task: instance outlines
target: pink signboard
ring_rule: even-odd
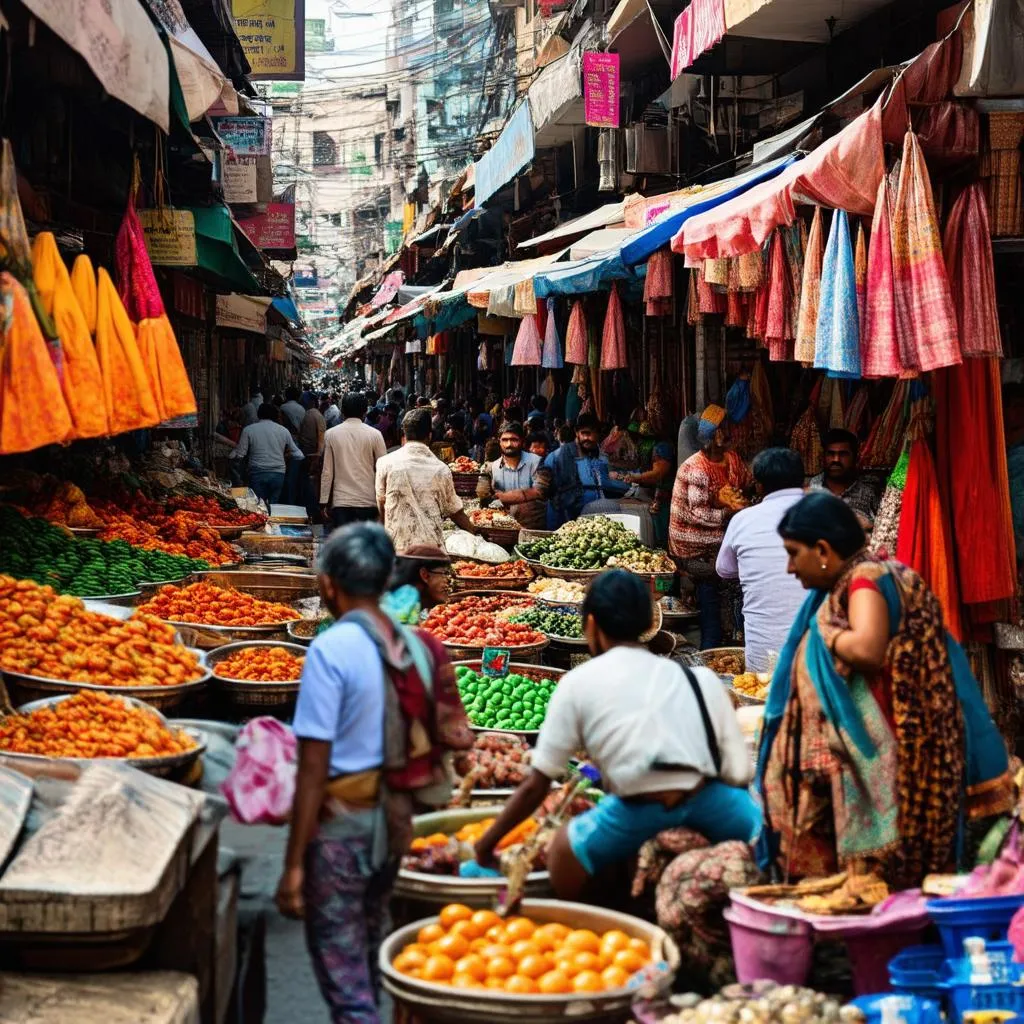
[[[585,121],[588,126],[605,128],[618,127],[620,122],[619,114],[620,62],[619,54],[588,51],[583,54],[583,74]]]
[[[252,217],[240,219],[238,224],[256,247],[262,250],[287,250],[295,248],[294,214],[295,206],[289,203],[271,203],[266,206],[265,212]]]

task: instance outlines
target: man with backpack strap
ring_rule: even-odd
[[[307,939],[314,969],[334,1024],[378,1024],[377,950],[388,929],[388,900],[400,860],[412,838],[412,817],[418,805],[444,806],[452,791],[442,759],[446,751],[469,748],[473,741],[447,653],[434,637],[391,620],[378,606],[394,566],[394,548],[382,526],[359,523],[341,529],[325,543],[319,562],[322,601],[338,621],[313,642],[306,658],[294,722],[299,748],[295,798],[284,869],[275,900],[283,915],[305,918]]]

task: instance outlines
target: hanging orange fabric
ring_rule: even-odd
[[[91,438],[107,434],[106,406],[96,401],[96,397],[102,390],[102,376],[89,328],[77,302],[68,272],[58,251],[56,241],[51,232],[41,232],[34,241],[32,255],[35,283],[45,312],[51,317],[61,344],[64,370],[62,384],[64,397],[73,422],[73,438]]]
[[[821,207],[816,205],[805,254],[802,288],[799,302],[794,354],[796,361],[811,365],[814,360],[824,247],[824,239]]]
[[[97,317],[96,348],[102,374],[110,433],[115,435],[131,430],[154,426],[160,422],[158,409],[131,323],[107,271],[100,267],[97,283]]]
[[[78,305],[86,323],[89,333],[94,336],[96,332],[97,310],[97,298],[96,275],[89,258],[83,254],[77,257],[73,265],[71,276],[71,282]]]
[[[172,327],[168,319],[145,244],[143,229],[136,213],[133,189],[116,241],[116,262],[120,286],[119,293],[129,317],[137,326],[138,343],[149,378],[160,421],[197,413],[197,404]]]
[[[44,337],[34,314],[28,292],[10,273],[0,273],[0,455],[30,451],[49,444],[66,442],[72,431],[72,420],[63,395],[59,378]]]

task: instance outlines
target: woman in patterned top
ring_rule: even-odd
[[[767,703],[758,777],[771,836],[762,850],[762,867],[774,862],[790,878],[828,875],[851,863],[873,871],[895,889],[918,886],[926,874],[952,870],[963,817],[981,817],[1010,809],[1014,800],[1005,747],[992,721],[963,651],[946,631],[939,601],[915,571],[866,551],[865,533],[854,511],[838,497],[821,491],[809,493],[788,511],[778,526],[789,558],[788,568],[809,592],[776,667]]]

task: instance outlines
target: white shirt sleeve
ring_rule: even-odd
[[[721,760],[720,779],[727,784],[745,788],[751,782],[753,775],[753,765],[734,709],[725,687],[716,674],[707,669],[693,669],[701,687],[718,743]]]
[[[583,747],[579,716],[574,698],[574,688],[567,675],[556,685],[540,729],[536,746],[531,757],[531,765],[548,778],[558,779],[566,773],[569,759]]]
[[[730,522],[726,530],[716,561],[716,572],[723,579],[736,579],[739,575],[737,554],[734,546],[737,532],[735,526],[739,517],[735,516]]]

